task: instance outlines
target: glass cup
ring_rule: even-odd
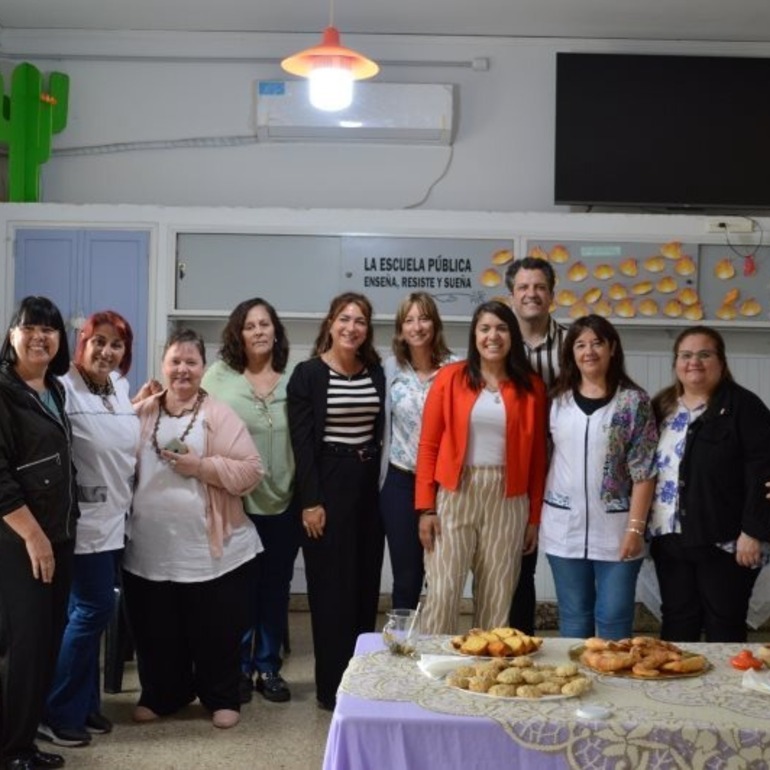
[[[391,653],[398,655],[412,655],[416,652],[419,635],[419,611],[410,609],[394,609],[387,613],[387,620],[382,632],[383,641]]]

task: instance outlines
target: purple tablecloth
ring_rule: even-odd
[[[708,674],[694,679],[651,682],[598,676],[592,691],[579,699],[517,702],[457,692],[421,674],[414,661],[385,654],[379,634],[362,634],[340,690],[327,741],[323,770],[499,770],[506,768],[549,770],[633,770],[642,766],[658,770],[724,770],[728,768],[762,770],[770,769],[769,696],[740,688],[741,677],[726,662],[742,645],[687,645],[708,656],[714,666]],[[543,650],[543,662],[564,661],[576,640],[548,639]],[[576,708],[585,704],[601,704],[611,712],[607,720],[578,719]]]

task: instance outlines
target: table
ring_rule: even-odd
[[[506,768],[549,770],[635,770],[642,767],[651,770],[767,770],[770,766],[770,696],[741,688],[741,674],[729,666],[729,658],[744,647],[738,644],[688,644],[686,648],[705,654],[714,668],[698,678],[645,681],[596,675],[593,690],[580,698],[530,701],[502,700],[455,690],[422,674],[413,659],[395,656],[384,650],[379,634],[363,634],[358,640],[356,651],[343,678],[327,740],[323,770],[499,770]],[[569,649],[580,640],[546,638],[537,663],[561,663],[567,661]],[[576,716],[576,707],[590,703],[608,707],[611,716],[602,720],[586,720]],[[420,641],[421,652],[441,652],[443,639],[435,638]]]

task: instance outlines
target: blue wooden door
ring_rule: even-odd
[[[128,376],[133,394],[147,377],[148,341],[149,233],[140,231],[76,230],[35,228],[16,231],[15,302],[30,294],[45,295],[57,304],[70,331],[70,344],[73,351],[77,326],[83,318],[98,310],[110,309],[119,313],[130,322],[134,335],[133,364]]]

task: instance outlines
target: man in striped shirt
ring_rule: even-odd
[[[550,310],[554,295],[555,275],[552,265],[542,258],[527,257],[512,262],[506,271],[506,283],[511,294],[511,306],[517,319],[522,336],[526,353],[533,368],[550,388],[559,372],[559,361],[564,335],[567,330],[551,317]],[[538,552],[536,547],[533,553],[523,555],[519,582],[513,598],[508,624],[530,635],[534,634],[536,604],[535,585],[535,574]]]

